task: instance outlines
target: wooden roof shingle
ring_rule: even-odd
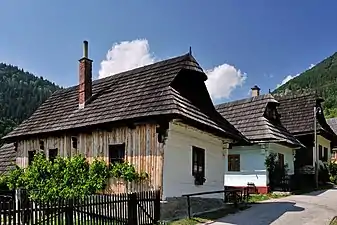
[[[331,118],[327,119],[327,122],[328,124],[334,132],[336,135],[337,133],[337,118]]]
[[[171,86],[172,83],[179,74],[183,76],[183,71],[192,71],[203,78],[202,84],[208,78],[191,53],[180,56],[124,72],[105,78],[93,81],[92,86],[92,97],[83,109],[79,109],[78,104],[78,85],[62,90],[57,91],[36,110],[31,117],[26,120],[4,138],[5,140],[14,139],[20,136],[33,135],[79,128],[100,124],[122,121],[137,118],[145,118],[150,116],[167,115],[177,115],[195,121],[220,133],[239,140],[244,139],[243,135],[224,119],[220,119],[213,113],[208,113],[195,106],[190,100],[183,96]]]
[[[216,108],[221,115],[232,124],[244,135],[252,142],[281,142],[289,145],[298,146],[298,147],[303,145],[291,134],[286,129],[279,121],[272,121],[266,118],[264,115],[266,108],[269,103],[278,104],[278,103],[271,94],[267,94],[249,98],[231,102],[221,104],[216,106]]]
[[[335,135],[330,127],[327,123],[320,103],[324,100],[318,96],[314,91],[309,91],[302,93],[278,94],[274,96],[280,104],[278,110],[281,115],[281,120],[282,124],[286,127],[288,131],[295,135],[299,134],[312,133],[314,132],[314,106],[321,108],[321,113],[317,113],[317,130],[323,130],[331,134]]]

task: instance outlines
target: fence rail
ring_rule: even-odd
[[[12,199],[5,201],[0,201],[0,207],[1,225],[25,224],[30,225],[44,224],[49,225],[84,225],[111,224],[116,225],[120,224],[127,225],[144,225],[157,224],[160,218],[160,191],[148,191],[146,192],[130,193],[110,195],[93,195],[82,198],[66,199],[59,199],[55,201],[51,201],[45,202],[28,200],[30,198],[22,197],[20,202]],[[23,193],[21,196],[25,196]]]
[[[247,189],[237,188],[231,188],[227,189],[216,191],[201,192],[189,194],[185,194],[181,196],[186,197],[187,203],[187,208],[188,218],[191,218],[191,208],[190,197],[197,196],[206,195],[223,193],[224,195],[224,202],[230,202],[234,203],[234,206],[237,207],[239,202],[244,200],[248,195],[246,195],[245,190]]]

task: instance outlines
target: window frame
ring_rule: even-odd
[[[192,168],[191,169],[192,176],[194,177],[194,184],[197,185],[202,185],[205,183],[206,179],[205,180],[206,172],[206,150],[202,148],[196,146],[192,146],[192,155],[191,160],[192,158],[191,164]]]
[[[198,173],[201,174],[202,177],[205,177],[205,164],[206,158],[205,154],[205,149],[199,147],[193,146],[192,147],[192,176],[196,176]],[[196,171],[195,169],[196,166]]]
[[[240,172],[241,170],[241,159],[240,154],[228,154],[227,161],[228,166],[227,164],[228,173],[229,172]],[[233,165],[231,160],[234,159],[234,161],[236,157],[238,160],[238,165]]]
[[[39,140],[39,146],[40,150],[44,151],[45,149],[44,145],[44,141],[43,140]]]
[[[284,168],[285,164],[285,158],[283,153],[277,153],[278,161],[279,166],[282,168]]]
[[[71,136],[71,145],[73,149],[77,149],[78,147],[78,138],[75,136]]]
[[[34,159],[34,155],[35,157],[36,151],[34,150],[30,150],[32,151],[28,151],[28,165],[29,167],[32,163]]]
[[[328,148],[327,147],[323,147],[323,154],[322,161],[327,162],[328,160]]]
[[[54,161],[58,155],[58,148],[52,148],[54,149],[49,149],[48,152],[48,160],[52,162],[54,162]],[[51,154],[51,152],[52,152],[54,151],[57,153],[55,154]]]
[[[323,158],[323,149],[322,145],[319,145],[318,148],[319,153],[318,151],[319,154],[319,160],[322,160]]]
[[[123,163],[125,162],[126,154],[126,147],[125,143],[121,143],[123,144],[109,144],[108,147],[108,160],[109,166],[118,163]],[[117,151],[117,154],[113,156],[118,156],[116,157],[112,157],[114,151]]]

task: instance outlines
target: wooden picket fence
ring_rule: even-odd
[[[78,198],[67,200],[63,199],[59,199],[55,201],[45,202],[28,200],[30,198],[23,198],[18,202],[13,199],[6,201],[0,201],[0,207],[1,225],[9,225],[20,224],[35,225],[39,224],[48,225],[103,225],[113,224],[114,225],[144,225],[157,224],[160,218],[160,191],[145,191],[147,192],[129,193],[110,195],[93,195],[82,198]]]

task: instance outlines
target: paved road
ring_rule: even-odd
[[[275,225],[328,225],[332,218],[337,215],[337,188],[324,191],[318,191],[303,195],[299,195],[289,196],[284,198],[265,201],[263,203],[255,204],[250,208],[235,214],[229,215],[220,219],[216,222],[208,223],[214,225],[266,225],[270,224]]]

